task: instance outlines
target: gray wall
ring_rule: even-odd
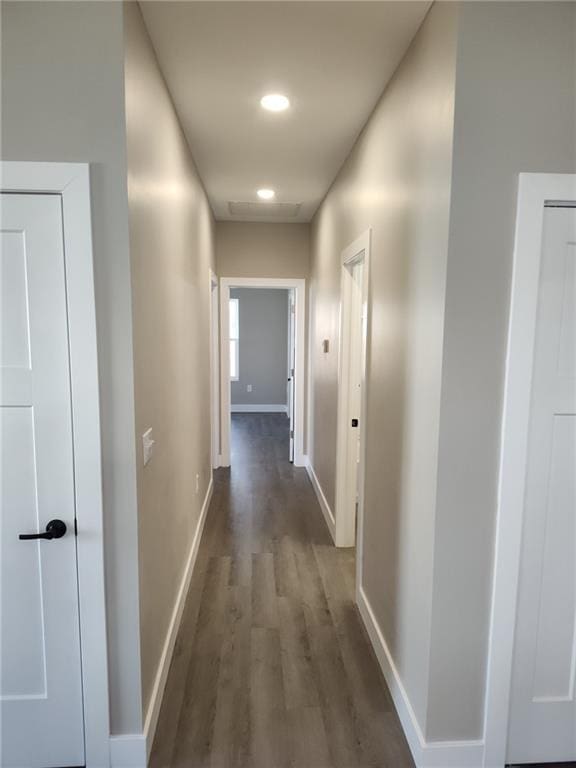
[[[128,190],[133,309],[134,364],[136,426],[140,589],[142,685],[143,708],[146,713],[176,599],[211,476],[210,445],[210,379],[209,270],[213,263],[213,222],[212,213],[161,74],[137,3],[125,4],[126,62],[126,108],[128,164]],[[156,446],[152,460],[143,467],[141,434],[152,426]],[[196,492],[196,473],[200,484]]]
[[[2,75],[1,158],[18,160],[90,162],[100,382],[107,603],[109,650],[111,723],[113,733],[136,733],[141,731],[137,510],[134,427],[134,403],[131,300],[125,138],[123,10],[119,2],[2,2]]]
[[[217,274],[222,277],[253,277],[308,278],[310,266],[310,226],[306,224],[294,224],[231,222],[216,222],[216,254]]]
[[[457,19],[458,5],[435,3],[313,221],[311,308],[314,317],[311,341],[313,439],[308,453],[331,508],[334,504],[341,253],[362,231],[372,226],[372,248],[370,297],[372,316],[367,365],[367,457],[365,499],[363,585],[420,724],[426,721],[433,542],[446,266],[447,262]],[[330,352],[323,354],[321,340],[330,339]]]
[[[242,288],[230,290],[230,297],[239,299],[240,336],[239,355],[239,380],[231,383],[231,404],[287,404],[288,348],[288,291],[281,289],[260,289]],[[246,384],[252,384],[252,392],[246,392]]]
[[[559,2],[471,2],[460,6],[450,237],[447,278],[433,602],[427,737],[434,739],[482,737],[484,692],[492,574],[501,418],[518,172],[576,172],[576,96],[576,4]]]

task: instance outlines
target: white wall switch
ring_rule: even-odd
[[[155,442],[152,438],[152,428],[150,428],[142,435],[143,453],[143,463],[145,467],[152,457]]]
[[[252,392],[252,385],[250,384],[248,384],[246,388],[247,392]]]

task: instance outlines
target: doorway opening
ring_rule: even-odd
[[[289,421],[289,459],[297,466],[304,466],[303,425],[304,421],[304,340],[305,306],[305,279],[244,278],[221,278],[220,286],[220,466],[231,466],[231,413],[282,413]]]
[[[342,253],[340,335],[338,400],[336,498],[335,521],[335,544],[340,547],[352,547],[361,542],[365,454],[365,405],[366,357],[368,326],[368,301],[370,234],[368,229]],[[361,553],[358,546],[357,559],[357,572],[360,568]]]

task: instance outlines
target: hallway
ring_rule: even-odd
[[[354,551],[334,549],[306,471],[288,462],[288,426],[284,414],[232,414],[232,468],[216,471],[214,492],[167,683],[150,764],[151,768],[188,768],[237,766],[271,768],[290,766],[297,768],[400,768],[414,765],[388,692],[354,604]]]

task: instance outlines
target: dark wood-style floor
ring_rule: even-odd
[[[288,462],[288,427],[284,414],[234,414],[232,420],[232,469],[216,471],[215,488],[168,679],[150,763],[152,768],[400,768],[414,766],[389,694],[354,604],[354,551],[334,549],[306,471]]]

